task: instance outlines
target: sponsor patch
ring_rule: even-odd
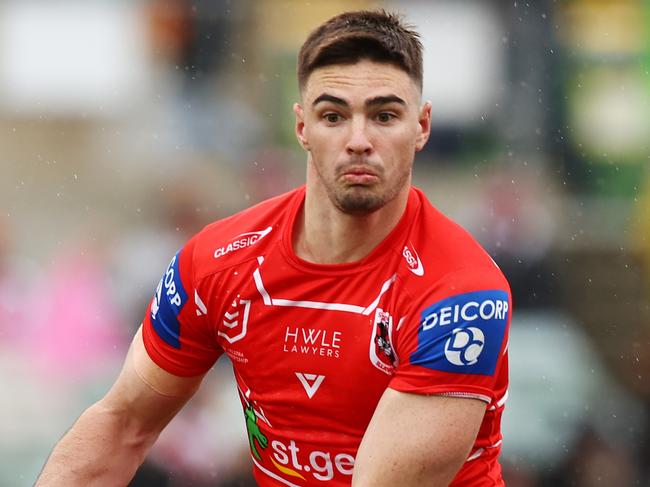
[[[151,305],[151,321],[156,332],[161,339],[174,348],[180,348],[180,324],[178,320],[178,315],[187,300],[187,294],[182,284],[178,263],[180,254],[180,250],[172,259],[157,287],[156,292]]]
[[[233,240],[226,245],[222,247],[217,248],[214,253],[214,258],[216,259],[235,251],[248,247],[256,243],[267,235],[272,231],[272,226],[270,226],[261,231],[256,231],[243,233],[233,238]]]
[[[402,254],[404,258],[408,265],[410,271],[414,274],[418,276],[424,276],[424,268],[417,252],[413,248],[413,252],[408,246],[405,246]]]
[[[428,307],[422,312],[418,332],[418,345],[416,351],[411,354],[410,363],[440,371],[482,375],[493,375],[505,333],[509,312],[508,294],[500,290],[486,290],[457,295],[447,298]]]

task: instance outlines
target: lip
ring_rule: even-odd
[[[347,175],[358,176],[369,176],[378,177],[377,172],[368,166],[356,165],[355,166],[351,166],[345,169],[342,173],[343,176],[349,176]]]
[[[349,184],[365,185],[370,184],[377,182],[379,178],[376,172],[369,168],[364,166],[353,166],[348,168],[342,173],[341,178]]]

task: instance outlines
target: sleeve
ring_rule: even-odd
[[[512,306],[511,295],[507,281],[496,267],[485,269],[466,269],[446,275],[427,290],[414,297],[414,306],[397,332],[396,348],[398,363],[389,386],[397,391],[425,394],[436,394],[478,398],[488,403],[495,400],[500,392],[503,377],[507,377],[507,346]]]
[[[154,295],[148,307],[142,324],[144,345],[151,359],[164,370],[178,376],[194,376],[203,374],[211,368],[222,352],[216,341],[194,280],[194,248],[196,244],[196,236],[174,255],[165,271],[157,287]]]

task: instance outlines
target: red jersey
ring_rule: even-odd
[[[366,258],[354,263],[323,265],[307,262],[296,256],[292,248],[293,223],[306,195],[303,187],[212,224],[195,236],[174,256],[158,286],[143,323],[145,348],[156,364],[174,375],[193,376],[206,372],[224,352],[232,363],[244,411],[256,479],[260,486],[282,486],[350,485],[356,452],[381,395],[387,387],[403,392],[477,398],[487,403],[486,414],[471,452],[451,486],[504,486],[497,458],[501,444],[500,421],[507,390],[507,339],[512,305],[507,281],[487,253],[466,232],[435,209],[420,190],[411,189],[405,213],[391,233]]]

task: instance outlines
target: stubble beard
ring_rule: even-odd
[[[343,184],[337,180],[327,182],[323,180],[327,194],[331,202],[342,212],[346,214],[361,216],[369,214],[378,210],[394,199],[408,181],[410,175],[410,171],[403,171],[397,174],[394,181],[385,182],[383,170],[379,175],[380,182],[372,185],[347,185]]]

